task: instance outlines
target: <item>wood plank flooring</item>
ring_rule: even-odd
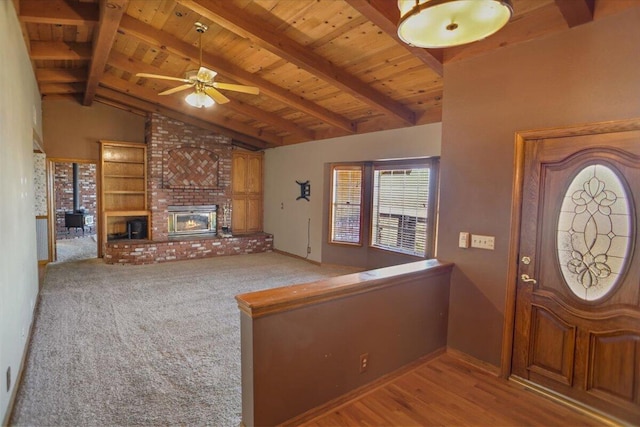
[[[433,425],[462,426],[602,426],[604,421],[593,418],[534,393],[517,384],[496,377],[450,354],[443,354],[369,390],[365,390],[362,394],[299,425],[312,427],[329,426],[429,426]]]

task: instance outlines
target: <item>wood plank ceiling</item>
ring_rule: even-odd
[[[437,122],[441,120],[443,92],[443,63],[461,60],[510,45],[564,30],[635,5],[632,0],[513,0],[515,13],[510,23],[497,34],[477,43],[443,50],[429,50],[410,47],[400,41],[395,33],[398,12],[395,0],[13,0],[19,15],[25,39],[43,98],[72,97],[86,106],[98,101],[141,114],[155,112],[231,136],[235,144],[253,149],[258,149],[332,137]],[[184,77],[186,72],[199,67],[199,35],[193,26],[198,21],[210,28],[202,37],[202,65],[219,72],[215,81],[256,86],[261,90],[258,96],[224,90],[231,102],[204,109],[191,108],[183,99],[189,91],[163,96],[157,94],[180,84],[172,81],[135,77],[138,72]]]

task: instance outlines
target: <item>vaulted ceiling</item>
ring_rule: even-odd
[[[236,145],[258,149],[332,137],[441,121],[443,94],[443,64],[464,59],[561,31],[634,6],[634,0],[513,0],[514,15],[510,23],[498,33],[482,41],[459,47],[437,50],[414,48],[402,43],[395,34],[399,14],[396,0],[13,0],[19,15],[24,36],[43,98],[70,97],[87,106],[100,102],[141,114],[155,112],[231,136]],[[202,65],[218,72],[217,82],[251,85],[260,88],[260,95],[223,91],[231,102],[201,109],[189,106],[184,99],[186,92],[163,96],[158,93],[179,85],[173,81],[136,77],[139,72],[184,77],[186,72],[199,67],[199,36],[194,26],[197,21],[209,25],[209,30],[202,37]]]

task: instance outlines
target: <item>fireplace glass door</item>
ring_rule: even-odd
[[[216,211],[204,212],[198,212],[190,211],[188,212],[169,212],[169,235],[175,235],[198,234],[207,233],[216,233]]]

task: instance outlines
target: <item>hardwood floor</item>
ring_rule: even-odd
[[[369,390],[365,390],[362,394],[307,421],[296,425],[310,426],[415,426],[446,425],[503,426],[603,426],[603,420],[593,418],[534,393],[517,384],[496,377],[468,363],[449,354],[443,354]]]

